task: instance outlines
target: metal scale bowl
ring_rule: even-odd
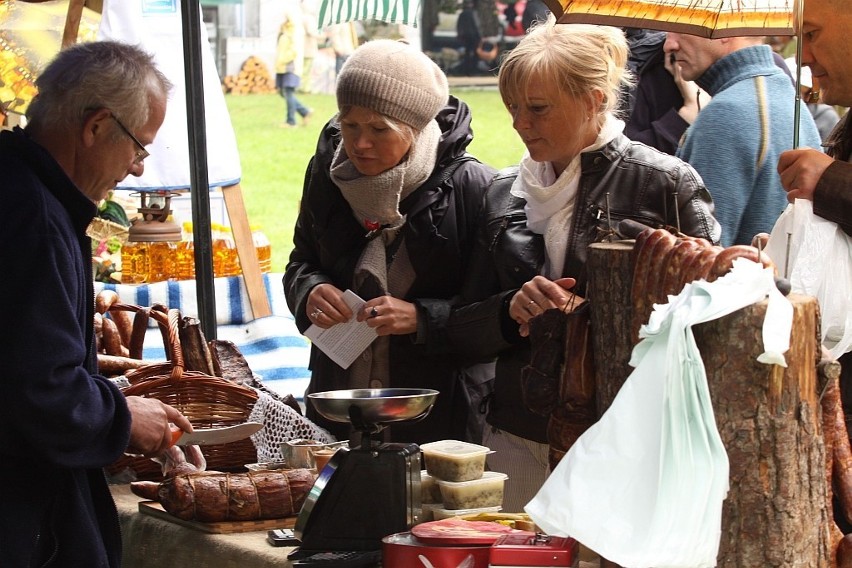
[[[350,423],[361,435],[361,444],[353,449],[340,448],[321,471],[298,516],[294,531],[301,544],[294,558],[324,551],[375,551],[381,549],[381,539],[387,535],[407,530],[419,521],[421,513],[420,484],[420,449],[416,443],[380,443],[371,439],[387,425],[395,422],[420,420],[429,414],[439,393],[430,389],[390,389],[330,390],[307,395],[317,412],[329,420]]]

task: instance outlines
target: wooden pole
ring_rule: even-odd
[[[63,49],[76,43],[82,16],[85,0],[69,0],[66,20],[61,45]]]
[[[258,318],[271,315],[271,310],[254,244],[251,230],[244,202],[239,184],[223,187],[222,191],[230,222],[250,303],[254,318]]]

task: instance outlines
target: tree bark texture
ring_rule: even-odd
[[[592,341],[597,377],[597,407],[599,416],[604,413],[632,370],[629,361],[634,342],[632,335],[633,308],[631,304],[631,291],[633,275],[633,240],[591,244],[589,248],[587,262],[588,281],[587,286],[587,297],[590,301],[591,311]]]
[[[790,350],[785,355],[788,368],[756,362],[763,349],[761,333],[767,302],[757,303],[717,320],[694,326],[693,331],[704,362],[717,425],[730,460],[730,489],[723,506],[722,533],[717,566],[729,568],[758,567],[833,567],[833,518],[827,503],[829,498],[817,376],[819,315],[815,298],[790,295],[794,311]],[[628,363],[633,345],[630,323],[632,317],[631,286],[633,271],[632,241],[592,245],[589,251],[588,267],[593,339],[598,383],[598,408],[604,412],[632,370]]]

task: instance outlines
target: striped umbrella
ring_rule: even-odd
[[[417,27],[421,4],[420,0],[323,0],[319,13],[319,28],[321,29],[331,25],[361,20],[377,20],[393,24],[403,24]]]
[[[793,35],[793,16],[797,0],[544,0],[560,23],[583,23],[642,28],[682,33],[712,38],[742,36]]]

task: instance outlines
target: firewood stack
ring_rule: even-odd
[[[261,59],[255,56],[251,56],[245,61],[237,75],[229,75],[225,76],[222,83],[224,92],[238,95],[253,94],[263,94],[276,92],[274,80],[267,67]]]

